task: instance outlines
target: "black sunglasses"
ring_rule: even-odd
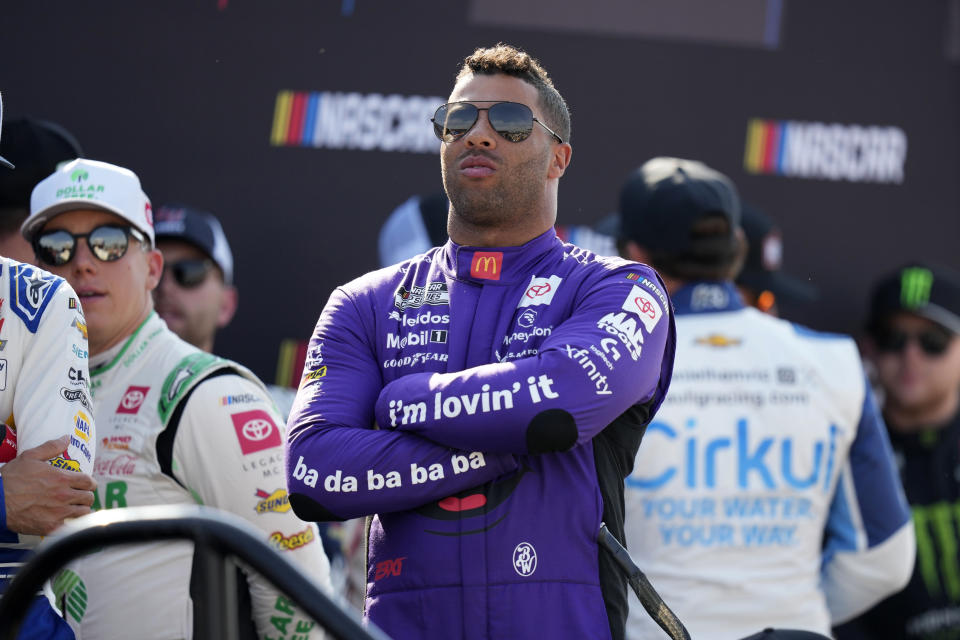
[[[523,104],[514,102],[498,102],[486,108],[482,108],[468,102],[454,102],[442,105],[437,109],[432,119],[435,135],[444,142],[450,143],[465,135],[478,121],[480,111],[487,111],[488,119],[492,128],[504,138],[512,142],[521,142],[530,136],[535,121],[562,144],[564,142],[560,136],[536,118],[529,107]]]
[[[106,224],[95,228],[88,233],[82,234],[74,234],[65,230],[52,230],[40,233],[34,238],[33,245],[34,252],[40,261],[53,266],[61,266],[70,262],[75,255],[78,239],[85,238],[91,253],[98,259],[105,262],[117,261],[124,256],[129,246],[129,235],[142,244],[146,242],[145,236],[134,227]]]
[[[947,350],[954,335],[946,330],[931,329],[917,333],[910,333],[890,328],[885,328],[878,331],[874,337],[875,344],[879,350],[886,352],[903,352],[910,340],[916,340],[923,352],[930,356],[940,356]]]
[[[203,283],[213,266],[212,261],[204,259],[186,259],[164,265],[164,277],[167,271],[171,272],[176,283],[183,288],[193,288],[198,286]]]

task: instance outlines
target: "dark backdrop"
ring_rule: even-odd
[[[794,318],[820,330],[858,331],[869,284],[878,273],[917,256],[959,267],[958,158],[960,15],[957,1],[793,0],[595,0],[589,3],[572,0],[379,0],[91,0],[85,3],[6,0],[0,9],[0,84],[9,116],[30,115],[60,122],[77,136],[89,156],[135,170],[155,206],[174,200],[210,210],[221,218],[233,246],[241,302],[237,318],[218,338],[217,352],[247,364],[272,381],[281,339],[307,337],[332,287],[377,266],[376,234],[386,214],[411,195],[441,188],[437,150],[384,150],[377,140],[430,115],[415,113],[418,103],[448,95],[460,60],[476,47],[503,41],[526,48],[545,64],[573,111],[573,164],[561,182],[559,222],[589,224],[615,209],[620,182],[633,169],[654,154],[698,158],[733,177],[744,197],[777,218],[785,232],[786,270],[819,285],[823,296],[817,306],[785,309]],[[806,158],[806,173],[777,163],[779,147],[771,142],[763,164],[748,156],[748,127],[757,119],[801,123],[813,132],[789,150]],[[877,179],[836,170],[838,157],[869,164],[898,131],[907,139],[905,159]],[[314,96],[314,114],[291,145],[284,96]],[[340,117],[351,120],[353,139],[330,142],[329,129]],[[406,110],[390,112],[376,96],[393,96]],[[393,146],[418,148],[411,136]],[[322,118],[328,138],[314,134]]]

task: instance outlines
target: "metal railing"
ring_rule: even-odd
[[[200,592],[194,597],[194,615],[197,637],[232,639],[238,635],[238,614],[236,582],[236,559],[241,561],[269,581],[326,630],[327,636],[341,640],[390,640],[386,635],[372,624],[362,625],[357,615],[333,600],[313,581],[262,539],[262,532],[235,515],[209,508],[190,506],[153,506],[100,511],[68,523],[38,546],[35,554],[19,571],[0,600],[0,620],[5,621],[0,633],[0,640],[15,640],[25,614],[45,582],[70,561],[107,546],[167,540],[190,540],[194,542]]]

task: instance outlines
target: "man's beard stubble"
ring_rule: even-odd
[[[523,218],[532,210],[535,204],[542,195],[544,187],[542,158],[533,157],[525,160],[512,169],[498,169],[497,179],[500,183],[490,188],[474,188],[469,184],[469,180],[454,172],[448,172],[445,163],[442,167],[443,182],[451,207],[451,213],[466,223],[478,227],[501,227]]]

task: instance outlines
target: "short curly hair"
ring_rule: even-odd
[[[538,91],[540,106],[543,110],[548,124],[565,142],[569,142],[571,134],[570,113],[565,100],[556,89],[548,74],[541,64],[527,53],[515,47],[503,43],[499,43],[493,47],[479,48],[466,58],[457,76],[456,81],[472,74],[494,75],[500,73],[521,79],[533,86]]]

